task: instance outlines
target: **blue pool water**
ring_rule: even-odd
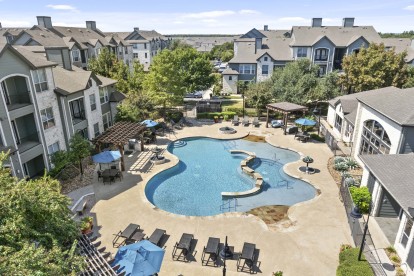
[[[145,192],[149,201],[159,208],[172,213],[193,216],[206,216],[219,214],[224,212],[233,211],[243,212],[260,206],[271,205],[290,205],[311,199],[317,194],[314,187],[306,182],[291,177],[284,173],[282,168],[284,164],[298,160],[301,157],[297,153],[287,150],[274,147],[266,143],[252,142],[245,140],[220,140],[205,138],[188,138],[176,141],[168,146],[168,151],[177,156],[181,161],[177,165],[154,176],[146,185]],[[233,192],[249,190],[254,186],[255,180],[241,172],[240,162],[248,156],[244,154],[230,154],[230,149],[240,149],[255,152],[257,157],[253,163],[248,165],[263,176],[265,182],[261,193],[252,196],[240,198],[236,200],[223,199],[220,192]]]

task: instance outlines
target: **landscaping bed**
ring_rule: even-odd
[[[361,261],[358,260],[359,248],[345,248],[339,254],[339,264],[336,275],[339,276],[374,276],[373,272],[370,265],[363,257]]]

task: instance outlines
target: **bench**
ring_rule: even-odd
[[[75,210],[76,212],[79,216],[83,215],[83,213],[87,205],[88,201],[89,200],[85,199],[83,201],[78,204]]]

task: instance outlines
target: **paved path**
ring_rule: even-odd
[[[199,123],[192,127],[187,127],[158,139],[159,146],[165,146],[170,140],[191,136],[206,136],[218,138],[240,138],[251,132],[267,135],[267,141],[273,145],[291,148],[314,158],[313,166],[321,171],[313,175],[303,175],[297,168],[304,165],[302,161],[285,165],[286,171],[293,176],[304,178],[320,189],[321,194],[311,201],[298,204],[290,208],[288,215],[291,221],[290,226],[280,226],[278,230],[269,230],[263,221],[252,215],[236,213],[207,217],[190,217],[174,215],[157,209],[146,200],[144,193],[145,184],[154,174],[177,163],[177,158],[166,151],[164,155],[169,161],[164,165],[148,166],[142,165],[146,152],[125,157],[128,170],[124,175],[124,181],[105,186],[95,180],[93,187],[98,202],[92,210],[96,218],[96,230],[103,245],[115,253],[111,243],[113,234],[124,228],[130,223],[138,223],[148,235],[156,228],[165,229],[170,237],[165,244],[166,251],[160,275],[222,275],[221,268],[207,267],[201,266],[201,254],[209,236],[218,237],[224,242],[224,237],[228,236],[230,245],[234,246],[236,251],[241,251],[244,242],[255,243],[260,251],[259,257],[260,265],[258,275],[269,275],[275,271],[282,270],[285,276],[294,275],[335,275],[340,244],[353,243],[342,204],[338,198],[338,189],[327,169],[327,161],[332,154],[324,143],[303,143],[296,140],[290,135],[282,135],[282,129],[265,129],[263,122],[260,128],[237,126],[238,133],[230,135],[219,134],[218,128],[231,123]],[[189,263],[172,261],[171,255],[173,246],[184,232],[193,234],[198,241],[195,250],[195,260]],[[227,261],[227,275],[238,275],[235,261]]]

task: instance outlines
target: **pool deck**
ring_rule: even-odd
[[[166,151],[162,154],[168,159],[166,163],[159,165],[151,165],[149,161],[151,151],[133,154],[125,157],[127,171],[124,172],[123,182],[118,181],[109,186],[95,180],[93,186],[97,202],[91,212],[95,219],[95,229],[103,246],[115,254],[117,249],[112,247],[113,234],[123,229],[130,223],[139,224],[146,234],[150,234],[157,228],[165,229],[169,237],[165,244],[166,251],[160,275],[222,275],[222,268],[201,266],[202,251],[209,237],[218,237],[223,244],[226,234],[230,246],[234,246],[235,252],[241,252],[244,242],[254,243],[260,251],[258,275],[269,275],[273,272],[281,270],[285,276],[294,275],[335,275],[340,245],[344,243],[353,244],[343,206],[338,197],[339,191],[327,168],[327,161],[333,155],[324,143],[311,142],[303,143],[294,139],[293,135],[284,135],[281,129],[265,128],[263,121],[259,128],[253,127],[235,126],[237,134],[220,134],[218,127],[231,126],[230,122],[214,124],[206,122],[202,122],[195,125],[158,138],[157,146],[165,148],[168,142],[185,137],[202,136],[224,139],[245,137],[249,133],[266,135],[267,142],[273,145],[291,149],[313,157],[312,167],[317,169],[317,173],[310,175],[301,173],[298,168],[305,165],[301,160],[285,165],[285,171],[292,176],[304,179],[320,190],[321,194],[310,201],[297,204],[289,209],[290,224],[281,225],[275,230],[269,230],[264,222],[255,216],[238,213],[233,213],[209,217],[189,217],[170,214],[154,207],[145,199],[144,188],[148,180],[157,173],[176,164],[178,159]],[[180,238],[183,233],[192,233],[197,241],[194,260],[188,263],[172,260],[171,255],[173,246]],[[236,271],[236,261],[227,261],[227,275],[246,275]]]

